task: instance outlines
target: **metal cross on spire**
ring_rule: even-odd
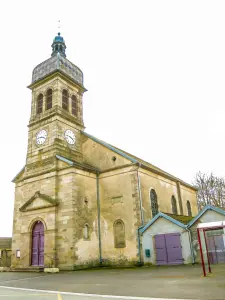
[[[58,20],[58,30],[60,33],[61,25],[60,20]]]

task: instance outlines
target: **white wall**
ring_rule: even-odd
[[[203,215],[202,217],[201,215],[200,221],[203,223],[208,222],[221,221],[225,220],[225,216],[218,213],[214,211],[210,210],[206,211]]]
[[[143,234],[142,239],[142,249],[143,253],[144,263],[149,263],[156,264],[156,253],[154,245],[154,236],[158,234],[177,233],[179,232],[181,234],[181,238],[182,254],[184,261],[185,264],[190,263],[192,262],[190,245],[188,233],[186,230],[175,224],[169,221],[164,218],[161,217],[155,221]],[[151,257],[149,257],[149,258],[145,256],[145,249],[150,249]]]

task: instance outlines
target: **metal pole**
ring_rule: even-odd
[[[200,252],[202,264],[204,277],[206,277],[206,272],[205,268],[203,255],[201,242],[200,237],[199,229],[197,229],[198,240],[200,248]]]

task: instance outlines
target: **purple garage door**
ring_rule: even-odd
[[[44,266],[44,227],[42,222],[41,221],[37,221],[39,222],[36,222],[33,228],[32,237],[32,248],[31,265],[34,266]]]
[[[210,262],[213,264],[221,263],[225,263],[225,248],[224,244],[223,235],[216,235],[212,236],[208,236],[207,238],[207,242],[209,257]]]
[[[156,258],[156,263],[157,265],[178,264],[183,264],[182,250],[181,248],[180,233],[169,233],[171,234],[166,234],[156,235],[155,238]]]

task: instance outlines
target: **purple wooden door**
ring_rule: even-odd
[[[156,235],[155,238],[156,257],[156,264],[159,265],[163,265],[167,264],[167,253],[166,248],[165,237],[162,233],[162,235]]]
[[[178,264],[183,264],[182,250],[181,246],[180,237],[180,233],[173,233],[169,234],[155,235],[156,260],[157,265]]]
[[[180,237],[180,233],[172,233],[170,234],[166,234],[165,236],[167,253],[168,257],[168,264],[183,264],[182,250],[181,245]]]
[[[33,228],[32,237],[32,249],[31,264],[34,266],[44,266],[44,227],[42,222],[38,221],[34,226]]]

